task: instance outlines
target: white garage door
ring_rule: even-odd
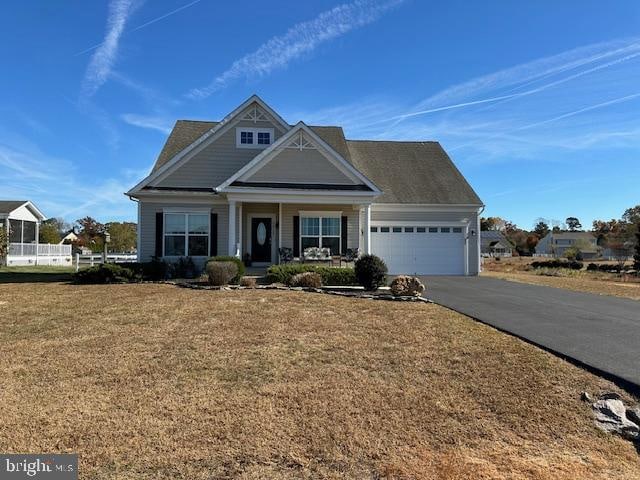
[[[399,226],[390,224],[382,226],[375,226],[371,228],[371,246],[372,253],[383,258],[387,265],[390,274],[461,275],[465,274],[464,261],[464,232],[461,227],[443,226]]]

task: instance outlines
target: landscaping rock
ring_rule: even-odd
[[[601,400],[602,399],[608,399],[621,400],[622,398],[623,397],[619,394],[615,392],[607,392],[599,396]]]
[[[633,408],[627,408],[626,413],[627,418],[638,425],[640,425],[640,406],[637,406]]]
[[[587,402],[591,403],[593,402],[593,398],[592,397],[588,392],[585,391],[581,393],[581,400]]]
[[[421,296],[425,289],[424,285],[418,278],[414,277],[401,275],[395,278],[392,282],[390,287],[391,293],[395,296]]]
[[[627,409],[621,400],[612,398],[604,398],[595,402],[593,405],[595,412],[596,425],[604,431],[617,434],[629,440],[636,441],[640,440],[640,426],[627,418]]]

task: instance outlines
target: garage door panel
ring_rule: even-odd
[[[440,228],[435,232],[427,228],[424,233],[410,232],[371,232],[372,252],[384,259],[389,269],[389,274],[457,275],[464,275],[464,237],[462,232],[454,232],[450,227],[448,232],[442,232]]]

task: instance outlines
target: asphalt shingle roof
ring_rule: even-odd
[[[25,200],[0,200],[0,214],[8,214],[14,210],[28,202]]]
[[[481,200],[456,167],[438,142],[419,142],[347,140],[341,127],[335,126],[310,126],[310,128],[338,153],[378,186],[384,193],[376,199],[376,203],[455,204],[483,205]],[[170,160],[174,156],[199,138],[219,122],[178,120],[168,138],[152,170],[155,171]]]

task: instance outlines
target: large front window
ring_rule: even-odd
[[[164,256],[206,256],[208,251],[209,239],[209,217],[207,214],[195,213],[165,213],[164,218]]]
[[[339,216],[325,217],[317,216],[319,217],[306,216],[301,218],[301,229],[300,234],[301,248],[301,252],[310,247],[318,247],[329,248],[332,255],[336,255],[341,254],[341,219]]]

